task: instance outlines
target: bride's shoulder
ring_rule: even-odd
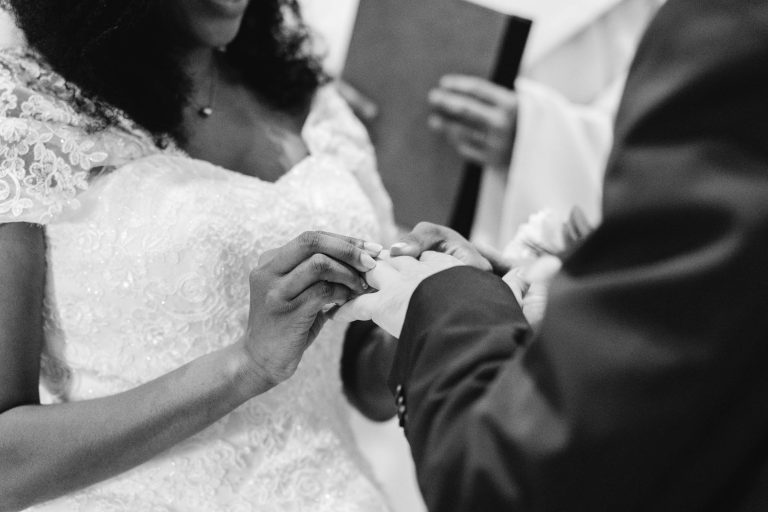
[[[45,74],[56,75],[52,71],[48,70],[41,55],[28,46],[20,45],[10,46],[0,49],[0,81],[4,88],[10,85],[17,86],[28,86],[33,87]]]
[[[18,47],[0,51],[0,222],[28,222],[44,224],[69,207],[78,207],[77,196],[88,187],[88,175],[91,170],[103,165],[109,156],[90,135],[83,119],[70,104],[74,92],[63,78],[45,66],[41,59],[30,49]]]
[[[105,102],[93,99],[77,85],[55,71],[40,53],[26,45],[0,49],[0,121],[11,119],[19,119],[28,122],[41,122],[67,129],[71,132],[77,132],[90,138],[105,136],[129,137],[146,146],[146,150],[151,153],[157,151],[156,142],[152,135],[137,124],[123,111]]]
[[[125,116],[117,116],[116,126],[105,126],[101,120],[87,113],[97,111],[97,104],[91,100],[76,86],[54,71],[36,51],[26,47],[14,47],[0,50],[0,222],[28,222],[46,224],[59,217],[62,212],[79,207],[78,197],[89,188],[89,179],[105,170],[115,168],[142,157],[160,152],[153,138]]]
[[[0,117],[57,122],[73,125],[83,124],[83,120],[74,109],[73,104],[77,90],[60,75],[49,68],[38,53],[28,47],[18,46],[0,50]]]

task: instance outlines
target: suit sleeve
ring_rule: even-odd
[[[603,225],[568,259],[553,285],[540,335],[523,345],[526,328],[513,299],[499,290],[494,278],[462,269],[446,271],[424,282],[412,299],[392,375],[406,412],[406,435],[410,441],[422,491],[430,511],[699,510],[748,510],[768,487],[768,381],[764,367],[768,357],[768,145],[768,4],[755,0],[670,0],[650,27],[640,47],[618,116],[616,140],[606,173]]]

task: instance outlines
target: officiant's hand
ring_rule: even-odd
[[[334,314],[334,319],[342,321],[366,321],[371,320],[394,337],[399,339],[411,297],[421,281],[435,274],[453,267],[464,265],[461,261],[449,255],[432,251],[428,251],[422,254],[419,260],[407,256],[393,257],[383,250],[376,267],[365,275],[370,286],[379,291],[362,295],[348,302]]]
[[[446,75],[440,81],[439,86],[430,92],[429,101],[432,113],[429,119],[429,127],[444,135],[461,156],[478,164],[505,168],[510,165],[517,121],[518,102],[516,93],[481,78],[462,75]]]
[[[464,264],[486,271],[494,271],[493,260],[486,257],[470,242],[450,228],[426,222],[421,222],[408,234],[391,247],[391,256],[408,256],[418,259],[425,251],[433,251],[447,254],[459,260]]]
[[[266,252],[261,256],[258,267],[250,273],[250,312],[247,332],[242,342],[255,372],[275,384],[284,381],[294,373],[304,352],[313,341],[326,320],[325,311],[332,305],[344,305],[350,298],[369,291],[362,274],[376,268],[374,257],[379,255],[382,247],[352,238],[320,232],[306,232],[283,247]]]

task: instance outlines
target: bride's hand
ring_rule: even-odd
[[[420,283],[430,276],[452,267],[463,265],[462,261],[452,256],[432,251],[424,252],[419,260],[406,256],[392,257],[384,250],[376,267],[365,275],[369,284],[378,291],[360,296],[350,301],[339,309],[334,315],[334,319],[344,321],[371,320],[395,337],[399,339],[411,297]]]
[[[282,247],[263,254],[256,269],[250,274],[250,312],[247,332],[242,342],[255,374],[276,385],[293,375],[305,350],[313,341],[326,320],[324,309],[331,305],[343,305],[351,298],[367,291],[368,287],[361,275],[377,265],[372,256],[377,256],[381,248],[375,244],[368,244],[356,239],[319,232],[307,232]]]

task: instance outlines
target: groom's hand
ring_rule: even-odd
[[[411,232],[391,247],[391,256],[409,256],[418,259],[425,251],[433,251],[443,253],[454,257],[466,265],[474,267],[484,271],[490,271],[494,269],[491,261],[482,255],[476,247],[458,233],[450,228],[426,222],[421,222]]]
[[[424,252],[419,260],[406,256],[390,257],[385,250],[380,257],[376,268],[365,274],[369,285],[379,291],[373,293],[362,295],[348,302],[334,314],[334,319],[344,321],[362,321],[371,320],[394,337],[399,338],[405,319],[411,296],[422,281],[431,276],[446,269],[464,264],[459,260],[449,255],[430,251]]]

